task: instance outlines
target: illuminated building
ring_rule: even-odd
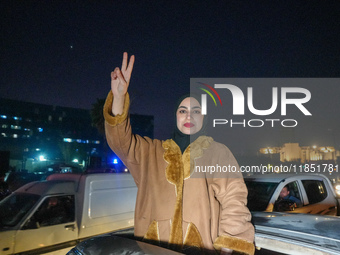
[[[317,145],[311,146],[299,146],[299,143],[286,143],[281,147],[268,147],[260,149],[260,153],[268,155],[280,153],[280,161],[283,162],[299,161],[302,163],[313,161],[336,161],[340,155],[340,151],[335,149],[333,146],[315,146]]]
[[[110,151],[104,140],[104,135],[99,134],[97,128],[93,127],[89,110],[40,104],[0,98],[0,152],[10,152],[3,155],[10,155],[11,164],[10,165],[18,170],[23,169],[33,170],[32,162],[45,162],[44,164],[56,162],[72,162],[84,166],[91,155],[104,159]],[[153,116],[131,114],[131,120],[133,131],[137,134],[153,138]],[[0,170],[0,176],[9,169]]]

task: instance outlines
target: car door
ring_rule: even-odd
[[[304,206],[296,210],[296,212],[303,213],[317,214],[336,215],[336,202],[327,189],[326,185],[322,179],[303,179],[300,181],[303,188],[304,202]]]
[[[71,242],[77,239],[77,225],[75,219],[75,200],[73,195],[63,195],[59,196],[53,196],[45,198],[37,209],[20,230],[17,231],[16,240],[15,253],[32,250],[35,250],[39,248],[45,251],[53,249],[58,244]]]

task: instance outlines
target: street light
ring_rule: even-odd
[[[47,161],[47,159],[43,156],[45,155],[40,155],[39,158],[40,161]]]

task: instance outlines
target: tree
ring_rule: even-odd
[[[103,147],[105,155],[105,162],[107,162],[108,154],[108,146],[106,142],[105,130],[105,126],[104,125],[105,121],[103,113],[103,108],[105,103],[105,99],[98,99],[98,97],[96,103],[92,104],[92,108],[90,112],[91,118],[91,122],[92,126],[97,128],[98,132],[103,136],[103,140],[104,142]]]
[[[91,122],[92,126],[96,127],[99,133],[104,136],[104,141],[105,139],[105,132],[104,123],[103,108],[105,103],[105,99],[98,99],[98,97],[96,103],[92,104],[92,108],[90,112],[91,116]]]

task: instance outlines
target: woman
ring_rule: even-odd
[[[128,64],[128,54],[124,52],[121,70],[117,67],[111,74],[111,90],[106,100],[104,108],[105,125],[107,140],[111,148],[119,157],[129,169],[136,183],[138,190],[135,212],[135,236],[162,244],[167,243],[172,248],[185,252],[195,247],[207,253],[222,249],[222,253],[227,254],[233,251],[249,254],[254,254],[254,228],[250,222],[251,216],[247,206],[247,190],[241,174],[237,173],[229,174],[223,178],[192,178],[194,166],[229,165],[239,166],[228,148],[222,144],[216,142],[210,137],[201,135],[204,124],[204,117],[201,113],[201,107],[198,100],[193,97],[187,97],[180,101],[176,114],[177,127],[173,139],[162,141],[132,134],[128,115],[129,97],[127,91],[135,59],[132,55]],[[195,140],[190,145],[190,137],[197,136]]]

